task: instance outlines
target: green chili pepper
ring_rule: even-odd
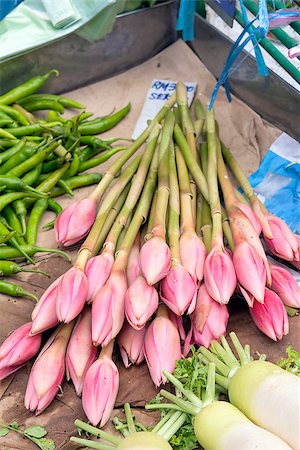
[[[7,242],[16,235],[16,231],[12,230],[14,231],[9,231],[8,234],[2,235],[0,235],[0,244],[6,243]]]
[[[1,153],[0,158],[0,164],[2,164],[20,151],[22,151],[25,147],[25,141],[21,140],[23,141],[17,141],[19,142],[5,151]],[[0,168],[0,172],[1,174],[1,170]]]
[[[24,245],[26,246],[21,246],[21,250],[27,254],[28,255],[33,256],[38,252],[53,253],[58,254],[64,257],[70,262],[71,262],[71,260],[67,253],[58,249],[55,249],[42,247],[30,245]],[[0,260],[7,260],[19,258],[23,256],[23,254],[17,249],[7,245],[5,246],[1,246],[0,249]]]
[[[114,155],[119,152],[127,149],[127,147],[114,147],[107,151],[102,153],[100,156],[91,159],[80,163],[79,169],[78,171],[79,173],[91,168],[95,167],[103,163],[109,159]]]
[[[33,294],[25,290],[20,286],[15,284],[10,283],[0,280],[0,292],[9,296],[16,297],[28,297],[38,302],[39,299]]]
[[[79,116],[75,116],[73,119],[73,120],[77,118],[78,118],[78,122],[79,124],[84,122],[89,118],[94,115],[92,114],[94,113],[88,112],[82,112]]]
[[[61,158],[57,158],[53,160],[48,162],[44,162],[42,166],[42,174],[48,174],[60,168],[63,164],[64,160]]]
[[[39,199],[41,196],[36,194],[35,192],[9,192],[11,193],[7,193],[0,196],[0,212],[4,208],[9,204],[16,200],[26,197],[34,197],[36,200],[37,196]]]
[[[22,226],[20,221],[12,207],[9,205],[2,210],[2,214],[5,219],[6,219],[7,225],[8,226],[9,226],[16,231],[16,233],[15,238],[19,245],[24,245],[27,243],[22,235]]]
[[[14,88],[6,93],[0,97],[0,104],[10,104],[15,102],[18,100],[34,93],[44,85],[47,80],[52,74],[59,75],[59,72],[54,69],[45,74],[34,77],[22,84]]]
[[[29,125],[29,121],[28,120],[24,114],[13,107],[5,105],[1,105],[0,103],[0,110],[1,112],[6,114],[11,118],[18,122],[22,125]]]
[[[17,140],[7,139],[0,139],[0,146],[5,147],[3,148],[8,148],[8,149],[15,146],[16,144],[20,142],[20,140],[16,139]]]
[[[80,109],[85,109],[85,106],[72,99],[66,97],[62,97],[54,94],[49,94],[41,93],[39,94],[33,94],[21,99],[16,102],[22,105],[25,102],[33,100],[51,100],[59,102],[64,106],[69,108]]]
[[[66,172],[69,168],[71,163],[67,162],[60,168],[55,171],[50,175],[47,178],[47,179],[40,183],[36,188],[39,192],[43,192],[46,193],[50,192],[52,188],[53,188]]]
[[[10,238],[9,242],[14,249],[20,253],[20,255],[24,257],[33,264],[34,264],[34,262],[24,249],[24,246],[19,245],[15,238],[13,237],[11,238]],[[3,222],[0,221],[0,235],[4,235],[4,236],[9,234],[9,230],[8,229]],[[5,247],[0,247],[0,249],[3,248]]]
[[[59,203],[50,198],[48,198],[48,209],[54,212],[56,216],[56,217],[60,214],[63,209]],[[43,229],[50,229],[54,227],[54,223],[56,219],[53,219],[55,220],[49,222],[43,226]]]
[[[53,110],[62,114],[64,113],[64,107],[62,104],[55,100],[43,99],[37,99],[35,100],[27,101],[23,103],[22,102],[22,107],[28,111],[31,112],[43,110]]]
[[[91,174],[86,174],[78,176],[73,177],[66,180],[65,179],[65,183],[72,189],[74,189],[78,188],[95,184],[98,184],[102,177],[103,176],[99,173],[89,173]],[[56,187],[51,190],[49,194],[52,198],[55,197],[59,196],[64,194],[64,190],[60,188]]]
[[[67,172],[64,174],[63,179],[69,178],[75,176],[78,172],[80,164],[80,160],[78,154],[75,152],[69,168]]]
[[[21,266],[15,262],[11,261],[0,260],[0,276],[11,276],[18,273],[23,272],[37,273],[40,274],[45,275],[49,277],[49,274],[43,271],[34,269],[26,269]]]
[[[131,102],[127,106],[113,114],[105,118],[88,122],[83,123],[79,125],[79,131],[81,135],[93,135],[102,133],[105,131],[109,130],[119,123],[129,112],[131,108]]]
[[[48,145],[48,146],[17,166],[11,169],[8,173],[9,175],[14,176],[20,177],[21,176],[33,168],[38,164],[41,162],[43,162],[47,155],[51,153],[61,142],[59,141],[57,142],[53,142]]]
[[[48,199],[44,198],[45,199],[39,199],[34,205],[30,213],[28,221],[27,230],[26,234],[27,242],[30,245],[35,245],[36,243],[39,224],[43,215],[47,209],[48,207]]]
[[[12,118],[4,112],[1,111],[1,107],[0,110],[0,120],[8,120],[12,123],[14,122]]]
[[[50,110],[48,114],[48,122],[59,122],[63,123],[63,124],[68,122],[68,120],[63,118],[64,117],[59,116],[56,111],[52,110]]]
[[[26,234],[26,224],[27,210],[24,202],[22,199],[18,199],[20,200],[17,200],[12,203],[12,207],[14,210],[21,223],[22,231],[21,236],[25,236]]]
[[[38,122],[38,120],[33,114],[22,107],[22,106],[15,103],[12,107],[19,113],[23,115],[26,119],[28,122],[28,124],[34,124]]]
[[[85,147],[80,152],[79,157],[80,163],[86,161],[104,151],[104,148],[98,147],[99,148]]]
[[[22,177],[22,181],[26,184],[31,186],[32,185],[36,182],[39,177],[41,173],[42,167],[42,163],[40,163],[34,168],[32,170],[28,172]]]
[[[61,188],[65,191],[65,193],[71,196],[72,198],[74,195],[74,194],[72,190],[65,181],[65,180],[60,179],[62,180],[60,180],[58,181],[57,186]]]
[[[26,196],[27,195],[29,194],[33,194],[37,197],[44,197],[47,195],[46,194],[35,189],[30,186],[26,185],[21,179],[17,177],[13,177],[9,175],[0,175],[0,185],[4,186],[6,189],[11,191],[15,190],[20,191],[24,191]]]
[[[8,149],[12,151],[11,152],[10,154],[8,151],[1,154],[0,158],[4,156],[6,162],[0,168],[0,174],[6,174],[12,169],[35,154],[38,149],[38,146],[31,147],[25,146],[24,142],[20,142],[18,148],[17,146],[10,149]],[[10,159],[7,159],[7,155],[8,157]]]
[[[61,125],[61,123],[57,121],[58,122],[47,122],[46,124],[40,123],[34,123],[29,125],[16,128],[8,128],[7,131],[12,135],[16,137],[21,137],[34,134],[39,134],[43,133],[49,129],[50,130],[53,128]]]
[[[14,122],[10,119],[0,119],[0,127],[6,128],[4,127],[8,126],[12,126],[10,125]]]
[[[16,138],[15,136],[8,131],[9,130],[11,131],[12,129],[10,128],[7,130],[2,129],[4,128],[0,128],[0,137],[11,139],[15,140]],[[14,131],[14,128],[13,129]]]
[[[66,162],[70,160],[72,157],[72,155],[61,143],[54,151],[55,154],[61,158],[63,158]]]

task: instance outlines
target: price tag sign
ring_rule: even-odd
[[[135,139],[146,129],[148,120],[152,120],[155,116],[160,110],[168,99],[173,93],[176,89],[176,82],[169,80],[160,80],[156,79],[152,81],[151,86],[147,94],[143,108],[132,135],[132,138]],[[186,82],[188,102],[189,106],[190,106],[192,102],[197,88],[197,84],[192,82]]]

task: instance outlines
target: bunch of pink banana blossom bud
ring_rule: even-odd
[[[265,235],[264,238],[267,246],[271,253],[278,257],[288,261],[299,261],[299,253],[297,239],[288,226],[282,219],[269,213],[266,213],[265,216],[272,232],[273,238],[269,240]]]
[[[251,294],[239,284],[238,284],[237,288],[237,292],[240,293],[247,303],[250,308],[252,308],[253,305],[255,300],[255,297]]]
[[[141,273],[140,264],[139,264],[140,242],[140,234],[138,234],[133,245],[131,250],[129,254],[127,266],[126,271],[128,286],[131,286]]]
[[[248,205],[239,201],[235,201],[235,205],[248,219],[252,225],[255,231],[258,236],[260,235],[262,231],[262,227],[257,217],[251,207]]]
[[[300,308],[300,288],[292,274],[287,270],[278,266],[270,265],[272,281],[271,288],[281,299],[284,304],[291,307],[296,308]]]
[[[292,263],[291,264],[297,268],[299,271],[300,269],[300,260],[296,261],[298,260],[294,260],[290,262]],[[294,234],[295,239],[296,237],[298,248],[298,252],[300,256],[300,236],[296,234]]]
[[[168,316],[171,321],[178,330],[180,337],[181,341],[184,342],[186,338],[186,334],[183,323],[183,316],[179,316],[169,309],[168,310]]]
[[[112,360],[112,356],[114,341],[111,341],[101,352],[99,358],[91,365],[86,374],[83,385],[82,394],[82,405],[85,413],[91,423],[95,426],[100,423],[99,427],[103,427],[108,421],[113,410],[119,387],[119,373],[116,366]]]
[[[0,380],[2,380],[22,367],[37,353],[40,347],[42,335],[40,334],[34,336],[30,336],[30,332],[32,323],[30,322],[23,325],[10,334],[0,347]]]
[[[287,313],[285,308],[279,296],[274,292],[266,288],[265,293],[264,300],[263,304],[259,302],[255,301],[252,308],[250,308],[250,313],[253,320],[255,324],[262,332],[275,341],[282,339],[283,336],[288,334],[289,330],[289,325]]]
[[[86,302],[88,290],[88,280],[82,268],[74,266],[65,273],[61,278],[57,287],[56,304],[56,311],[57,317],[60,322],[70,323],[82,310]]]
[[[77,395],[80,396],[82,391],[83,382],[86,374],[89,368],[97,358],[97,347],[94,346],[92,340],[91,323],[91,312],[90,308],[85,308],[77,320],[68,345],[66,357],[66,372],[68,380],[72,379]]]
[[[118,344],[120,349],[120,353],[125,367],[127,368],[134,364],[139,365],[144,359],[144,352],[143,348],[144,344],[144,340],[147,327],[142,327],[144,328],[138,330],[133,328],[129,323],[125,322],[120,333],[118,334],[117,339]]]
[[[161,304],[158,309],[157,316],[148,327],[145,335],[144,348],[145,357],[152,380],[157,387],[166,382],[167,380],[163,373],[164,369],[172,373],[175,368],[176,362],[181,356],[180,337],[178,331],[169,318],[166,306]]]
[[[151,317],[154,314],[158,307],[159,300],[157,291],[154,286],[148,285],[145,279],[142,275],[139,275],[133,283],[129,287],[126,292],[125,301],[125,314],[128,321],[131,326],[137,330],[143,328]]]
[[[70,246],[78,242],[87,235],[94,222],[96,217],[97,203],[91,198],[87,198],[85,199],[76,201],[71,204],[60,213],[55,222],[54,227],[57,242],[66,246]]]
[[[202,345],[208,348],[212,340],[218,340],[221,335],[225,334],[229,317],[227,306],[217,302],[211,297],[207,291],[205,284],[202,284],[198,292],[196,306],[194,311],[191,315],[191,328],[187,336],[184,346],[184,354],[187,355],[191,345],[195,343],[199,345]]]
[[[65,356],[69,339],[73,328],[74,323],[72,322],[58,328],[49,339],[39,354],[31,370],[25,394],[25,407],[31,411],[35,411],[36,415],[41,413],[53,400],[61,387],[65,374]]]
[[[107,246],[101,254],[91,258],[87,263],[85,270],[85,274],[87,278],[88,282],[88,288],[87,301],[91,302],[94,296],[97,294],[98,290],[102,288],[107,281],[111,272],[113,266],[114,260],[114,253],[110,252]]]

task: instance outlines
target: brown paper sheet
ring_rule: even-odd
[[[122,107],[128,102],[132,101],[132,109],[128,117],[106,135],[111,136],[120,136],[130,138],[151,82],[155,78],[198,82],[198,95],[203,103],[207,103],[215,83],[215,79],[186,44],[180,40],[147,62],[115,77],[72,92],[70,96],[86,105],[88,110],[101,116]],[[63,395],[57,398],[44,413],[36,417],[24,408],[24,395],[31,363],[18,372],[0,383],[0,422],[8,423],[15,420],[22,425],[38,424],[47,427],[48,435],[55,441],[57,449],[77,448],[69,443],[69,435],[76,433],[73,425],[75,418],[85,419],[80,400],[76,396],[71,383],[63,383]],[[279,134],[279,130],[264,122],[257,114],[236,98],[229,104],[222,89],[215,105],[216,118],[221,125],[221,137],[232,150],[248,175],[257,169],[262,157]],[[290,334],[278,343],[274,343],[256,329],[245,306],[230,304],[231,313],[228,331],[237,331],[243,344],[249,342],[254,350],[266,353],[271,360],[278,361],[288,344],[292,343],[296,348],[299,343],[299,319],[294,317],[290,321]],[[121,383],[116,405],[120,409],[126,400],[136,407],[135,411],[144,423],[150,423],[152,416],[143,412],[141,407],[149,400],[155,396],[157,392],[151,381],[145,364],[125,370],[119,363]],[[11,299],[1,294],[0,299],[0,343],[17,327],[30,320],[33,302],[25,299]],[[58,257],[40,254],[37,259],[40,267],[51,275],[50,279],[38,275],[18,276],[25,288],[40,295],[50,283],[69,268],[70,264]],[[33,450],[38,447],[12,432],[5,437],[0,438],[0,449],[23,450]],[[53,231],[39,233],[38,243],[48,247],[57,247]],[[76,191],[76,199],[85,197],[93,188],[89,187]],[[58,198],[63,207],[73,201],[66,196]],[[52,215],[48,212],[43,219],[43,224],[50,220]],[[74,260],[76,253],[76,249],[69,252]],[[99,169],[103,172],[109,163]],[[111,425],[105,428],[113,429]]]

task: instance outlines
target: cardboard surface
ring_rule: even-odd
[[[157,78],[198,82],[198,90],[197,94],[203,103],[206,104],[216,81],[189,48],[181,41],[179,41],[149,61],[125,73],[68,94],[87,106],[87,110],[102,116],[125,105],[128,101],[132,101],[132,109],[128,117],[106,135],[115,136],[130,137],[140,113],[147,92],[153,79]],[[69,444],[69,438],[75,431],[73,423],[76,417],[85,419],[80,400],[76,395],[71,383],[63,383],[63,395],[57,397],[46,411],[37,417],[27,411],[23,403],[30,364],[0,383],[0,422],[8,423],[16,419],[21,425],[39,424],[46,427],[50,438],[54,439],[57,449],[65,449],[78,448]],[[228,103],[222,89],[215,106],[216,117],[220,125],[222,139],[232,150],[248,175],[257,168],[262,157],[279,134],[279,130],[264,122],[260,117],[241,102],[234,98],[232,104]],[[228,331],[236,330],[243,344],[250,343],[253,351],[265,352],[270,360],[278,361],[289,343],[299,347],[299,321],[297,317],[290,319],[290,334],[278,343],[274,343],[256,329],[245,306],[237,300],[232,300],[230,307],[231,312]],[[144,423],[150,423],[152,416],[144,413],[141,407],[157,393],[150,378],[145,364],[125,370],[119,361],[121,382],[116,407],[120,409],[126,400],[136,407],[135,412]],[[0,295],[0,343],[17,327],[30,320],[30,316],[34,305],[32,301],[24,299],[10,299],[6,296]],[[40,255],[36,258],[39,262],[37,266],[51,275],[51,279],[33,274],[17,277],[24,287],[40,296],[51,282],[70,267],[69,263],[58,256]],[[0,438],[0,449],[8,448],[12,450],[33,450],[38,447],[12,432],[4,438]],[[48,247],[56,247],[53,230],[39,233],[38,243]],[[91,187],[75,191],[76,199],[85,197],[93,188]],[[64,207],[73,200],[65,196],[57,199]],[[52,215],[47,212],[42,223],[47,223]],[[76,254],[76,248],[69,253],[74,261]],[[100,168],[101,173],[111,163],[110,162]],[[112,429],[111,424],[104,429]]]

